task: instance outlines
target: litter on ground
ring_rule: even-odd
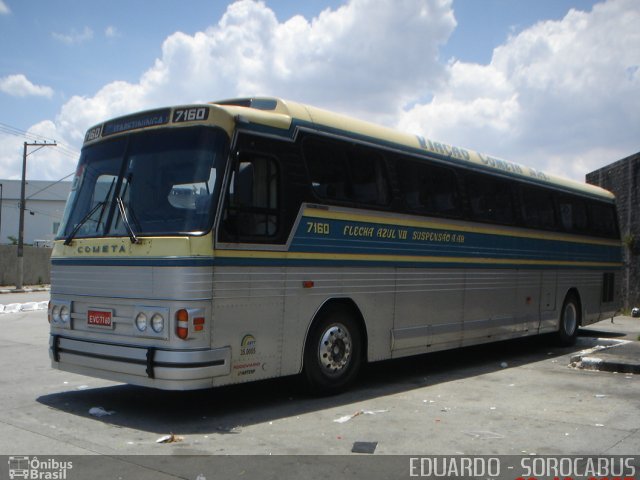
[[[110,411],[106,410],[102,407],[93,407],[89,410],[89,414],[96,417],[102,417],[111,415],[115,414],[115,411]]]
[[[354,418],[361,415],[375,415],[375,414],[388,412],[388,410],[360,410],[350,415],[343,416],[337,419],[332,420],[337,423],[345,423]]]
[[[161,437],[156,440],[156,443],[175,443],[184,440],[184,438],[180,436],[175,435],[172,433],[168,435],[166,435]]]

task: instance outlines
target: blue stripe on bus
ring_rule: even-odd
[[[542,238],[517,237],[506,234],[491,234],[456,230],[452,224],[450,229],[442,229],[387,225],[361,221],[337,220],[326,218],[304,217],[304,221],[300,223],[290,249],[291,252],[313,252],[327,254],[381,255],[476,258],[513,259],[515,264],[523,260],[536,261],[619,263],[621,259],[621,248],[617,245]]]
[[[197,258],[161,258],[155,257],[143,258],[139,257],[135,258],[108,257],[102,258],[90,257],[92,258],[71,257],[73,258],[53,258],[51,261],[52,265],[96,266],[142,266],[165,267],[202,267],[215,265],[213,257]]]
[[[506,259],[547,260],[567,261],[616,262],[621,261],[616,249],[604,246],[584,245],[573,245],[569,248],[560,242],[547,241],[547,245],[539,245],[540,241],[520,241],[517,248],[509,247],[506,241],[498,238],[487,239],[483,242],[475,242],[473,246],[457,245],[420,245],[409,241],[405,243],[395,242],[387,242],[383,244],[374,241],[333,239],[320,240],[316,238],[299,238],[291,245],[290,252],[349,253],[367,255],[381,254],[386,255],[439,256],[451,256],[472,258],[477,257],[486,257]]]

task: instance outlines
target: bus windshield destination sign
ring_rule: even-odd
[[[118,119],[105,123],[102,133],[103,138],[104,137],[124,132],[136,129],[162,125],[169,122],[170,114],[170,109],[163,109],[144,113],[139,115],[134,115]]]

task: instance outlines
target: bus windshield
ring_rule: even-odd
[[[133,240],[138,236],[181,234],[203,234],[210,230],[223,174],[229,140],[224,132],[208,127],[194,127],[140,132],[85,147],[82,151],[72,189],[58,234],[58,239],[65,239],[113,236],[130,236]]]

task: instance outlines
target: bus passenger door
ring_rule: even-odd
[[[281,187],[279,162],[274,156],[258,153],[246,152],[237,155],[223,200],[216,251],[217,263],[214,273],[214,323],[212,338],[216,345],[230,345],[232,350],[231,369],[232,381],[237,382],[280,376],[280,358],[283,322],[285,269],[281,266],[264,261],[282,248],[277,245],[281,236]]]

